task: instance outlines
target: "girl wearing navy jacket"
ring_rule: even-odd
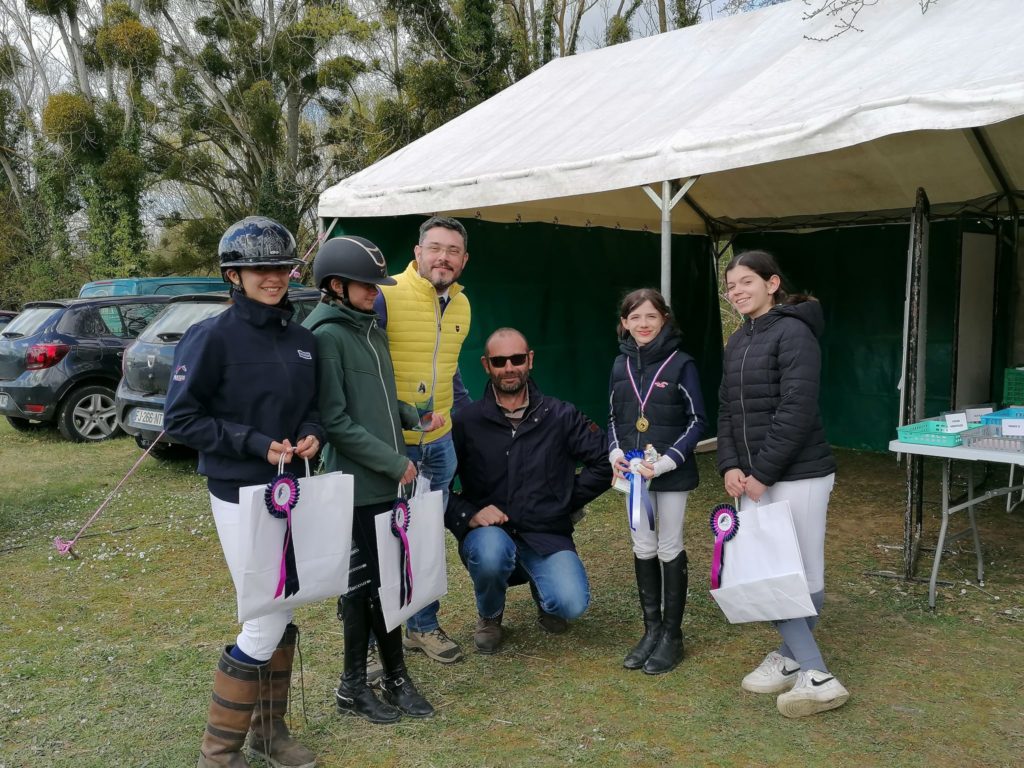
[[[675,668],[683,658],[682,624],[688,583],[687,555],[684,548],[684,522],[688,493],[698,486],[699,478],[693,452],[707,425],[695,361],[680,349],[680,337],[663,296],[655,289],[640,289],[627,294],[620,308],[620,353],[613,365],[610,387],[609,459],[618,478],[631,470],[625,454],[652,446],[659,457],[648,456],[636,469],[649,485],[649,496],[656,522],[653,531],[645,518],[634,522],[637,530],[631,530],[636,577],[645,630],[643,637],[624,659],[625,669],[641,669],[648,674],[662,674]]]
[[[240,567],[235,554],[240,523],[239,488],[267,483],[277,475],[279,462],[314,458],[324,437],[316,408],[316,342],[311,332],[292,322],[292,307],[287,298],[290,269],[298,263],[294,240],[285,227],[265,217],[248,217],[229,228],[220,241],[219,255],[223,277],[231,284],[232,302],[225,312],[192,326],[178,344],[166,402],[165,425],[168,434],[199,452],[199,472],[206,476],[214,519],[229,571]],[[314,753],[291,738],[284,721],[297,633],[290,609],[245,621],[234,645],[228,646],[220,656],[198,768],[248,765],[240,753],[248,733],[250,751],[283,768],[311,768],[316,763]]]
[[[735,256],[726,267],[727,298],[746,320],[726,344],[721,388],[718,433],[718,465],[727,494],[741,499],[741,505],[789,501],[811,597],[819,615],[774,622],[783,640],[740,684],[746,691],[777,694],[777,709],[786,717],[800,717],[839,707],[848,700],[849,692],[829,673],[813,635],[824,602],[824,545],[828,502],[834,481],[836,465],[822,427],[818,403],[821,357],[819,341],[825,323],[819,302],[806,296],[788,296],[782,289],[781,273],[774,257],[763,251],[749,251]]]

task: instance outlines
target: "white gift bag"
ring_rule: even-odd
[[[764,505],[750,503],[738,512],[739,525],[736,535],[724,545],[724,558],[720,588],[709,591],[730,623],[782,620],[817,615],[810,596],[792,516],[788,500]]]
[[[291,512],[293,542],[300,589],[289,597],[275,597],[281,573],[281,564],[287,521],[270,515],[265,501],[266,485],[249,486],[239,489],[239,501],[241,516],[238,546],[238,565],[232,573],[237,595],[239,622],[313,602],[338,596],[348,591],[348,577],[352,540],[353,498],[353,476],[337,472],[310,476],[307,462],[306,476],[298,479],[299,497]]]
[[[412,575],[412,600],[402,605],[402,546],[400,537],[392,532],[392,513],[383,513],[376,516],[375,520],[381,588],[379,594],[384,619],[389,632],[399,626],[410,616],[447,593],[447,578],[443,497],[443,491],[429,491],[429,481],[422,482],[418,479],[415,493],[409,501],[409,523],[406,537],[409,544],[409,563]]]

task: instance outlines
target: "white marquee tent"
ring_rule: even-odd
[[[699,177],[670,215],[673,233],[705,232],[709,223],[740,226],[796,217],[841,220],[844,214],[910,209],[918,186],[926,189],[933,206],[1003,197],[1011,206],[1024,181],[1024,11],[1022,0],[939,0],[923,15],[918,0],[883,0],[863,8],[855,29],[823,42],[834,33],[835,19],[823,14],[807,21],[807,3],[792,2],[554,61],[446,125],[325,191],[318,206],[321,219],[444,212],[496,221],[539,221],[656,230],[669,200]]]
[[[791,2],[555,61],[426,136],[322,193],[318,212],[328,230],[337,218],[444,213],[500,222],[516,221],[662,230],[662,292],[669,298],[671,233],[695,233],[907,217],[922,187],[935,214],[965,206],[1017,215],[1024,185],[1024,0],[936,0],[923,15],[920,0],[881,0],[863,7],[854,29],[837,36],[834,16],[805,17],[819,0]],[[923,363],[927,236],[918,206],[908,268],[903,367],[912,399],[903,417],[921,418]],[[908,489],[904,543],[906,572],[911,575],[921,527],[921,504]]]

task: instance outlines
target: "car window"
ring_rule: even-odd
[[[100,285],[88,285],[83,287],[79,293],[79,297],[84,298],[92,298],[110,296],[115,295],[115,286],[112,284],[102,284]]]
[[[176,341],[189,327],[198,322],[221,313],[227,308],[228,302],[184,302],[167,305],[163,312],[140,334],[139,339],[146,342],[157,341]]]
[[[226,289],[226,284],[219,280],[215,282],[202,282],[172,283],[161,285],[154,293],[160,295],[180,295],[194,293],[221,291]]]
[[[0,331],[9,337],[18,336],[27,336],[35,333],[57,312],[62,311],[58,307],[35,307],[24,310]]]
[[[110,335],[123,338],[127,338],[128,334],[125,323],[117,306],[99,307],[98,314],[105,327],[105,332],[100,335]]]
[[[129,337],[136,338],[150,323],[166,305],[162,304],[140,303],[138,304],[128,304],[119,306],[126,331]]]
[[[58,324],[57,329],[60,333],[81,338],[97,338],[109,334],[107,327],[94,307],[80,307],[68,309],[61,318]]]
[[[121,338],[135,338],[142,332],[163,307],[163,304],[138,303],[140,304],[122,304],[98,308],[98,315],[104,325],[104,329],[100,335],[111,335]]]

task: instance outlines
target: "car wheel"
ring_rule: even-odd
[[[33,432],[45,429],[48,425],[46,422],[36,421],[20,417],[7,416],[6,418],[11,427],[20,432]]]
[[[104,440],[119,434],[120,430],[116,417],[114,389],[101,385],[88,385],[74,390],[65,398],[60,407],[57,420],[59,431],[66,439],[76,442],[94,442]]]

